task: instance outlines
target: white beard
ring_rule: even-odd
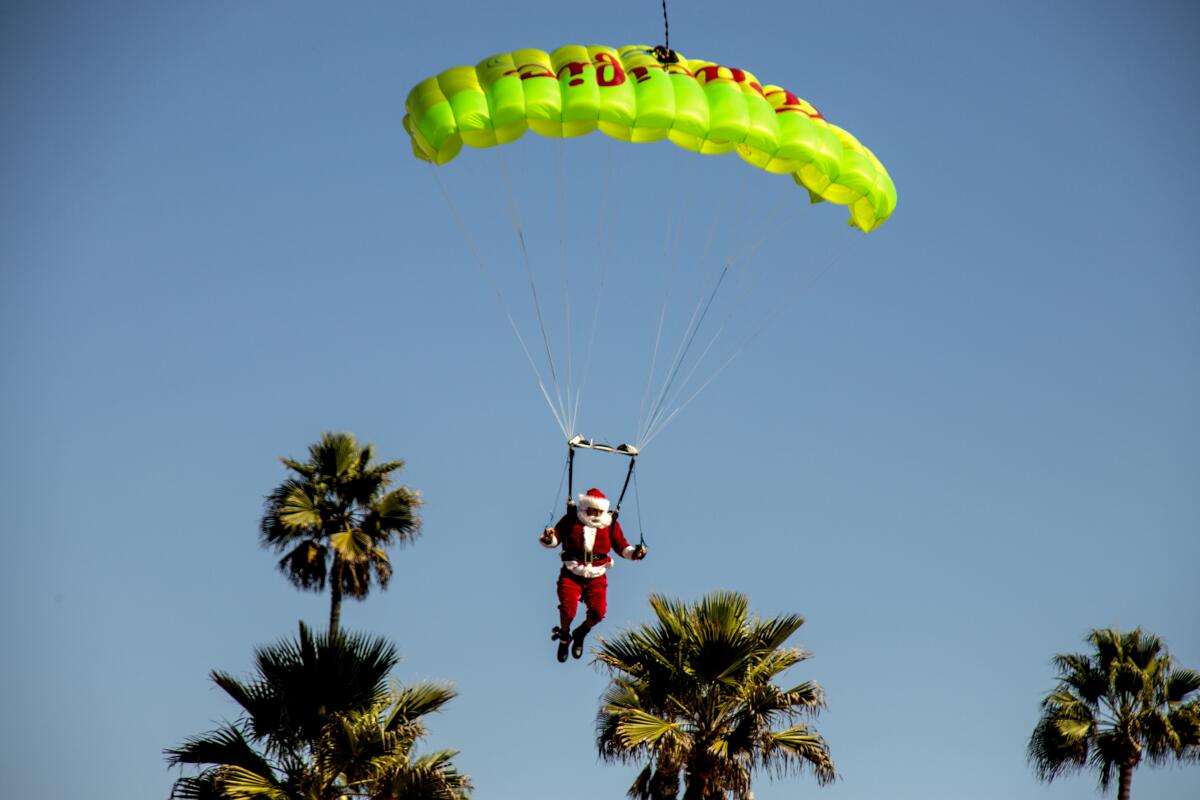
[[[607,528],[611,526],[612,522],[612,515],[611,511],[606,511],[597,516],[589,516],[584,510],[580,509],[577,513],[577,518],[580,523],[586,527],[601,528]]]

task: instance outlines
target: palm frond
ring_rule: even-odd
[[[397,797],[406,800],[467,800],[473,788],[470,778],[460,773],[453,765],[452,758],[458,754],[454,751],[439,751],[427,755],[407,764],[397,764],[379,783],[379,788],[369,794],[376,800],[392,800]]]
[[[632,800],[651,800],[652,796],[650,786],[654,773],[653,763],[648,763],[639,773],[625,795]]]
[[[1170,655],[1160,637],[1137,628],[1126,633],[1115,629],[1093,629],[1085,639],[1093,647],[1093,653],[1057,655],[1052,662],[1058,673],[1058,685],[1041,700],[1042,713],[1028,746],[1028,757],[1042,780],[1049,781],[1066,772],[1089,768],[1094,771],[1103,790],[1122,769],[1135,768],[1143,759],[1153,764],[1190,758],[1189,739],[1192,729],[1200,743],[1200,718],[1193,726],[1185,713],[1175,717],[1172,712],[1183,707],[1183,699],[1200,688],[1200,672],[1175,669]]]
[[[228,800],[290,800],[284,789],[271,776],[258,773],[237,765],[225,765],[217,769],[215,783],[222,796]]]
[[[452,751],[442,751],[414,760],[412,746],[427,733],[421,717],[437,710],[456,695],[451,688],[431,683],[386,689],[387,674],[398,660],[394,646],[382,638],[359,634],[314,632],[301,622],[298,637],[255,649],[255,675],[244,681],[224,672],[213,672],[213,680],[242,707],[243,716],[237,723],[188,740],[165,753],[171,765],[189,764],[205,767],[198,774],[181,778],[174,784],[172,797],[182,800],[285,800],[354,796],[392,800],[396,797],[462,800],[468,796],[471,782],[451,764]],[[391,793],[397,776],[408,789],[404,795]]]
[[[658,717],[640,710],[626,710],[619,714],[619,721],[616,727],[617,737],[624,747],[635,748],[645,745],[652,745],[666,739],[674,746],[678,745],[679,740],[686,737],[686,733],[682,725]]]
[[[361,451],[353,434],[341,432],[337,433],[326,432],[321,435],[320,441],[309,446],[309,462],[317,468],[317,474],[321,476],[334,477],[357,471]]]
[[[659,595],[649,597],[655,621],[602,641],[596,658],[611,674],[596,721],[597,748],[603,760],[639,763],[642,771],[629,796],[647,797],[656,776],[662,776],[657,786],[655,800],[675,796],[683,776],[689,796],[740,797],[748,793],[755,768],[774,770],[797,759],[792,751],[768,737],[778,723],[790,724],[793,715],[815,711],[824,702],[819,685],[808,681],[785,691],[773,683],[775,677],[807,658],[805,650],[781,647],[804,621],[796,614],[763,620],[749,616],[749,600],[740,593],[717,590],[690,604]],[[829,776],[817,769],[819,781]]]
[[[325,521],[321,502],[309,486],[305,485],[291,486],[289,491],[281,497],[273,510],[280,527],[295,534],[310,535],[321,529]]]
[[[1113,728],[1099,729],[1092,738],[1092,746],[1088,759],[1089,765],[1097,771],[1101,790],[1106,791],[1110,785],[1114,774],[1118,770],[1118,766],[1128,757],[1128,742],[1124,740],[1124,736]]]
[[[333,534],[328,537],[331,547],[348,561],[355,562],[367,561],[373,549],[373,543],[370,537],[364,531],[355,529],[346,529]]]
[[[802,707],[806,709],[824,708],[826,704],[825,693],[820,684],[814,681],[805,681],[791,688],[784,690],[779,693],[781,701],[794,708]]]
[[[327,566],[328,548],[315,539],[303,539],[277,563],[278,568],[294,585],[303,590],[323,591],[327,577]]]
[[[382,496],[372,507],[373,521],[379,532],[389,540],[394,535],[402,545],[412,541],[420,534],[420,522],[419,509],[423,502],[418,491],[405,487],[401,487]]]
[[[291,546],[292,542],[296,537],[306,535],[294,525],[286,524],[281,515],[284,510],[292,508],[293,498],[309,495],[312,491],[310,483],[299,481],[290,477],[274,489],[264,500],[264,515],[260,524],[261,543],[265,546],[281,549]]]
[[[386,729],[391,730],[403,725],[408,725],[422,717],[440,710],[448,703],[457,696],[457,691],[450,685],[431,682],[421,682],[394,690],[389,699],[391,707],[384,724]]]
[[[754,635],[765,649],[774,650],[782,646],[805,622],[804,617],[796,614],[787,614],[767,620],[760,621],[755,628]]]
[[[1041,780],[1048,781],[1067,773],[1080,770],[1087,764],[1090,753],[1089,739],[1085,738],[1074,740],[1065,740],[1058,730],[1055,720],[1043,717],[1036,726],[1028,744],[1027,752],[1029,760]]]
[[[820,784],[825,785],[835,780],[837,776],[827,743],[820,735],[813,733],[807,726],[799,725],[781,731],[768,733],[767,738],[771,745],[762,751],[764,766],[770,766],[773,756],[784,753],[802,767],[808,767],[813,770]]]
[[[419,536],[421,499],[418,491],[404,486],[387,492],[392,473],[405,466],[402,460],[373,464],[374,450],[371,445],[360,445],[351,433],[326,433],[309,448],[309,460],[281,459],[293,474],[266,497],[260,529],[262,545],[286,553],[278,562],[280,570],[301,590],[324,591],[328,576],[335,573],[340,596],[362,599],[369,595],[373,581],[385,589],[393,572],[383,548],[395,542],[404,545]]]
[[[169,800],[225,800],[216,783],[217,768],[211,768],[195,776],[185,776],[178,779],[173,783]]]
[[[1175,668],[1165,674],[1163,682],[1163,701],[1168,704],[1175,705],[1187,702],[1188,696],[1200,691],[1200,671],[1188,668]]]
[[[272,767],[249,743],[239,728],[230,724],[209,733],[189,738],[180,747],[164,750],[169,766],[177,766],[185,764],[202,765],[225,765],[236,764],[264,774],[272,774]]]

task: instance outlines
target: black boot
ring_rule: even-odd
[[[558,662],[564,662],[567,660],[569,647],[572,640],[569,627],[561,627],[555,626],[552,630],[552,639],[558,641],[558,645],[556,655]]]
[[[590,629],[586,624],[578,627],[571,636],[571,654],[576,660],[582,657],[584,649],[584,640]]]

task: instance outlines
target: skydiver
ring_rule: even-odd
[[[600,490],[593,488],[578,496],[578,504],[568,499],[568,512],[552,527],[545,528],[538,541],[546,548],[562,547],[561,557],[563,564],[556,584],[560,624],[552,629],[552,639],[558,641],[557,660],[566,662],[568,649],[576,660],[582,657],[584,640],[590,630],[604,618],[606,611],[607,570],[614,563],[609,551],[615,548],[617,553],[627,560],[640,560],[645,558],[648,549],[643,545],[629,545],[620,526],[609,510],[610,502]],[[571,627],[581,597],[587,609],[584,622],[572,632]]]

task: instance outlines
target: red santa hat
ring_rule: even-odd
[[[603,513],[608,511],[610,507],[610,501],[601,491],[596,488],[591,488],[584,494],[578,495],[578,499],[579,509],[584,512],[590,509],[596,509]]]

